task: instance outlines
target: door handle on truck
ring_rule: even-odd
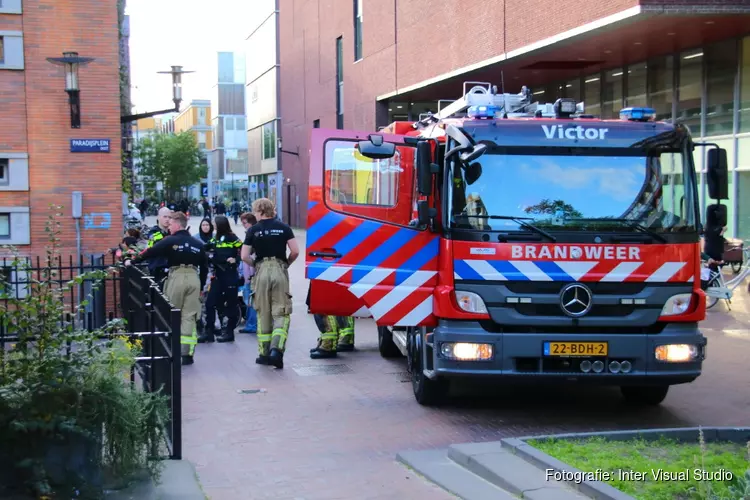
[[[342,254],[338,253],[321,252],[317,252],[313,251],[315,252],[309,252],[309,256],[315,257],[330,258],[338,258],[342,257]]]

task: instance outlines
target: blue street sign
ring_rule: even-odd
[[[95,152],[104,153],[110,153],[110,139],[70,139],[70,152],[79,153]]]

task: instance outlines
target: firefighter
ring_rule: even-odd
[[[255,225],[249,228],[241,251],[241,259],[249,265],[255,265],[256,273],[253,279],[251,302],[257,312],[258,321],[257,334],[259,355],[255,362],[264,365],[272,365],[279,369],[283,368],[283,359],[292,309],[292,298],[290,291],[288,268],[299,255],[298,244],[290,227],[276,218],[274,203],[266,198],[261,198],[253,202],[252,210],[258,221]],[[255,252],[255,260],[250,256]],[[285,255],[288,247],[289,255]]]
[[[311,359],[322,359],[333,358],[337,356],[337,351],[344,352],[349,352],[354,351],[354,330],[355,322],[353,317],[314,314],[314,319],[322,336],[318,340],[318,345],[309,351]]]
[[[169,215],[169,230],[171,234],[157,242],[132,260],[127,260],[124,265],[128,266],[140,261],[157,257],[162,257],[166,259],[169,272],[164,291],[173,306],[181,310],[181,352],[183,365],[192,364],[197,337],[196,332],[196,321],[201,313],[199,272],[207,266],[206,257],[202,242],[192,237],[186,229],[188,221],[187,216],[180,211]]]
[[[226,314],[227,323],[220,335],[215,338],[216,342],[234,342],[234,331],[239,320],[237,316],[238,310],[239,261],[242,242],[233,232],[226,217],[221,215],[215,217],[216,234],[207,245],[212,253],[210,261],[214,274],[206,301],[206,322],[203,334],[198,338],[199,343],[214,341],[217,309],[220,315]]]
[[[157,224],[151,228],[148,234],[148,242],[147,247],[150,248],[169,235],[170,216],[174,212],[165,206],[159,209],[158,214]],[[164,257],[149,258],[148,265],[149,273],[160,287],[162,287],[162,281],[166,276],[168,269],[167,259]]]

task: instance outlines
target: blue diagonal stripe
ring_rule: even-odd
[[[331,263],[325,262],[315,261],[307,264],[307,269],[308,279],[314,279],[318,278],[321,274],[331,266]]]
[[[330,230],[343,220],[343,216],[333,212],[329,212],[317,222],[310,227],[307,232],[307,247],[309,248],[319,239],[330,231]]]
[[[365,239],[372,235],[382,224],[370,221],[365,221],[355,228],[338,242],[335,242],[332,246],[338,253],[342,254],[342,256],[351,251],[358,245],[362,243]]]
[[[399,285],[415,271],[418,270],[438,254],[438,239],[436,238],[432,240],[404,263],[396,273],[395,284]]]
[[[555,281],[567,281],[569,282],[576,281],[554,262],[550,261],[535,261],[534,263],[540,270],[546,274]]]
[[[478,273],[463,260],[454,260],[454,270],[462,279],[467,280],[486,280],[483,276]]]
[[[529,281],[529,278],[512,265],[509,261],[486,261],[494,268],[505,277],[508,281]]]
[[[308,204],[308,210],[310,210],[314,208],[318,203],[318,202],[313,201],[309,201]]]
[[[411,238],[415,237],[415,232],[411,229],[401,229],[375,249],[366,257],[362,261],[358,263],[353,271],[352,282],[356,283],[374,268],[380,264],[404,246]]]

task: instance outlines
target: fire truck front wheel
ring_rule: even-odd
[[[669,389],[669,385],[659,385],[655,386],[622,386],[621,391],[623,396],[628,403],[640,405],[646,405],[655,406],[660,404],[665,399]]]
[[[388,359],[401,357],[402,355],[396,344],[394,342],[391,327],[383,326],[378,326],[378,343],[379,351],[382,357]]]
[[[408,352],[408,363],[412,384],[413,391],[415,398],[420,405],[427,406],[437,406],[444,402],[448,395],[450,388],[449,380],[442,378],[430,379],[424,374],[423,363],[425,355],[424,337],[421,331],[416,329],[409,329],[407,334],[409,347]]]

